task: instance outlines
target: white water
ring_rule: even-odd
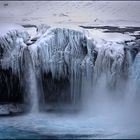
[[[31,108],[30,113],[37,113],[39,109],[38,93],[39,91],[38,90],[37,81],[36,77],[35,70],[34,70],[32,65],[30,65],[29,72],[29,80],[28,78],[29,82],[28,84],[31,84],[29,85],[29,89],[31,104]]]

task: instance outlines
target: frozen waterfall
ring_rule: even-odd
[[[99,95],[100,92],[104,92],[108,93],[100,96],[111,96],[114,98],[125,98],[126,90],[125,90],[131,82],[130,78],[135,79],[135,81],[139,86],[139,64],[140,54],[138,53],[133,56],[134,44],[129,44],[125,43],[125,40],[120,42],[114,41],[109,41],[102,38],[96,37],[96,33],[80,28],[55,27],[51,27],[46,25],[40,25],[37,30],[37,34],[32,38],[30,36],[23,28],[15,27],[11,29],[0,35],[0,71],[4,73],[0,75],[0,84],[3,90],[8,87],[8,91],[5,91],[6,95],[5,102],[12,96],[16,101],[18,94],[22,97],[24,103],[31,104],[31,111],[35,112],[39,109],[41,105],[46,106],[49,104],[68,104],[77,105],[82,102],[84,105],[85,98],[90,98],[90,96]],[[11,86],[6,82],[10,80]],[[137,88],[136,84],[132,89]],[[9,74],[12,78],[7,77]],[[4,96],[2,92],[0,96]],[[132,41],[136,44],[135,40]],[[5,81],[5,84],[2,82]],[[28,43],[32,41],[32,43]],[[14,93],[16,90],[16,94]],[[112,95],[108,94],[112,93]]]

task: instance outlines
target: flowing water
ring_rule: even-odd
[[[30,86],[28,87],[30,87],[29,91],[30,91],[31,107],[31,112],[36,113],[34,112],[38,112],[39,108],[38,98],[38,94],[37,81],[34,69],[33,70],[32,64],[29,69],[29,74],[30,72],[29,78],[29,82]]]

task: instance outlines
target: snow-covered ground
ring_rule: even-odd
[[[42,23],[53,24],[61,24],[92,25],[106,25],[135,26],[139,26],[140,24],[140,2],[138,1],[76,1],[78,2],[72,1],[21,1],[1,1],[0,4],[0,22],[11,22],[23,24],[38,24]]]

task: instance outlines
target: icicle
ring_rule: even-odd
[[[65,28],[58,28],[53,27],[46,30],[45,29],[46,32],[32,45],[29,48],[33,62],[36,67],[40,68],[40,71],[42,71],[47,74],[47,73],[51,72],[52,76],[53,79],[68,78],[69,78],[71,85],[71,100],[75,103],[81,91],[81,81],[83,68],[85,69],[88,76],[88,77],[92,78],[91,74],[93,70],[93,57],[92,55],[94,46],[92,40],[88,39],[82,30],[69,29]],[[83,63],[84,63],[85,66],[83,67]]]
[[[22,48],[26,47],[26,44],[24,44],[28,41],[29,37],[28,33],[23,30],[19,30],[15,28],[15,29],[10,30],[5,33],[4,36],[0,36],[0,46],[2,47],[1,49],[3,50],[2,59],[1,57],[2,64],[1,62],[2,69],[6,69],[11,68],[13,72],[14,73],[19,75],[20,65],[20,53]]]
[[[108,80],[105,82],[109,83],[110,86],[116,84],[116,82],[117,82],[119,78],[120,80],[120,75],[122,71],[122,67],[124,60],[124,46],[120,44],[109,42],[105,44],[102,44],[105,46],[103,46],[99,49],[97,58],[95,64],[94,72],[95,78],[95,80],[98,80],[101,75],[104,74],[106,76],[106,80]]]
[[[21,101],[23,97],[22,87],[23,89],[22,72],[22,65],[21,61],[22,57],[22,50],[27,46],[26,43],[28,41],[29,37],[28,33],[20,26],[16,25],[10,25],[6,26],[4,23],[4,26],[0,27],[1,28],[0,31],[1,31],[0,36],[0,49],[1,53],[0,60],[1,61],[0,66],[0,73],[1,71],[0,78],[0,85],[2,89],[1,94],[3,94],[4,92],[5,99],[11,101],[15,100],[15,102],[16,102],[20,100]],[[19,97],[20,97],[20,99],[16,99]],[[8,93],[8,98],[7,96]],[[5,88],[5,92],[4,90]]]

